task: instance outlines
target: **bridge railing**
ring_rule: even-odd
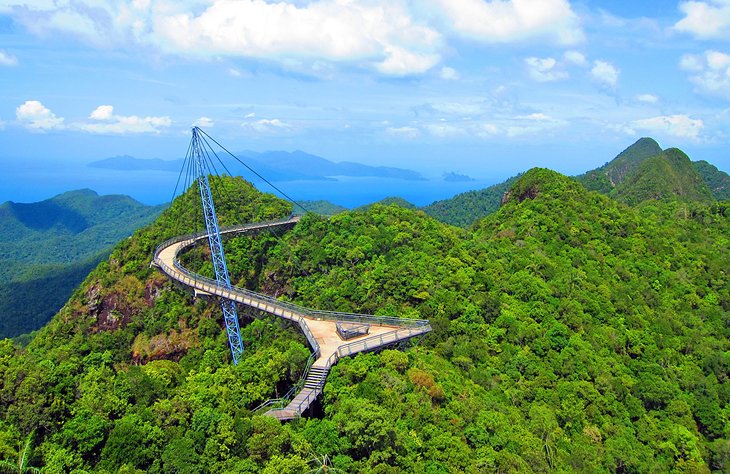
[[[233,226],[224,227],[219,230],[221,234],[235,233],[239,232],[244,233],[247,231],[262,229],[272,227],[282,226],[295,223],[299,221],[300,217],[296,216],[286,218]],[[165,241],[156,247],[154,254],[155,260],[161,250],[173,244],[188,240],[192,241],[196,241],[208,236],[208,231],[201,231],[196,233],[173,237]]]
[[[278,307],[288,309],[293,313],[315,319],[350,322],[364,323],[379,326],[422,327],[429,324],[428,320],[367,315],[363,314],[320,310],[315,310],[243,288],[233,286],[229,288],[222,287],[217,281],[193,272],[182,266],[176,257],[174,263],[174,269],[188,277],[183,283],[190,281],[203,284],[216,289],[221,296],[226,292],[262,302],[266,302]],[[162,261],[158,258],[159,252],[166,246],[162,245],[155,255],[155,262],[160,266],[172,270]],[[192,239],[188,238],[176,241],[173,239],[166,245],[170,245]]]

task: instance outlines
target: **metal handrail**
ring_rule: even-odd
[[[178,259],[174,259],[174,269],[186,276],[192,282],[205,284],[218,290],[221,296],[225,296],[221,293],[229,293],[246,298],[253,299],[287,309],[301,317],[303,315],[315,319],[350,322],[361,322],[381,326],[424,327],[429,324],[429,320],[380,316],[376,316],[354,313],[314,310],[291,302],[283,301],[267,295],[236,286],[228,288],[223,287],[215,280],[193,272],[182,266]],[[161,260],[155,254],[155,262],[164,269],[173,270]],[[298,320],[298,318],[290,317],[288,319]]]
[[[267,400],[254,409],[254,414],[265,408],[276,406],[270,410],[285,408],[295,398],[294,394],[302,390],[314,361],[321,357],[321,349],[306,322],[306,318],[321,320],[363,323],[380,326],[396,326],[398,329],[339,346],[327,359],[323,368],[326,374],[341,357],[347,356],[431,331],[429,320],[370,315],[312,309],[236,286],[223,287],[217,281],[193,272],[182,266],[177,257],[186,248],[201,239],[207,237],[208,232],[200,232],[192,235],[174,237],[157,246],[154,253],[153,262],[170,276],[191,287],[235,301],[245,299],[251,300],[243,303],[272,314],[294,321],[299,325],[313,351],[308,360],[302,377],[283,397]],[[299,218],[291,218],[223,228],[220,233],[238,233],[295,223]],[[318,380],[315,387],[292,409],[300,416],[303,411],[302,406],[307,407],[322,393],[326,377]],[[175,244],[179,244],[175,250],[172,268],[159,258],[161,251]],[[405,333],[405,337],[396,337]]]
[[[299,216],[285,218],[246,224],[225,227],[220,229],[220,235],[239,232],[243,233],[247,231],[276,227],[298,222],[302,218]],[[174,244],[187,240],[196,241],[208,236],[208,231],[200,231],[195,233],[173,237],[163,242],[155,248],[154,256],[156,257],[162,249]]]
[[[177,255],[188,245],[182,245],[175,251],[175,265],[176,269],[188,276],[193,282],[202,282],[221,290],[239,294],[244,297],[265,301],[289,310],[315,319],[343,321],[348,322],[361,322],[379,326],[388,325],[407,326],[411,327],[428,325],[428,320],[405,318],[400,318],[389,316],[375,316],[356,313],[351,313],[310,309],[293,303],[280,300],[273,297],[239,287],[221,288],[216,281],[193,272],[182,266],[177,259]],[[224,228],[220,233],[243,232],[252,230],[284,225],[297,222],[298,218],[290,218]],[[169,268],[159,260],[159,253],[164,249],[175,243],[186,242],[192,243],[207,236],[207,232],[198,232],[198,233],[186,236],[180,236],[169,239],[157,247],[154,254],[154,260],[159,266]]]

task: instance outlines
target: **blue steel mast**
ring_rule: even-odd
[[[217,219],[208,178],[207,167],[205,161],[206,153],[200,136],[198,127],[192,127],[191,155],[194,160],[206,227],[215,275],[218,285],[227,289],[231,289],[231,285],[223,248]],[[242,356],[243,349],[238,318],[234,302],[221,297],[220,303],[224,319],[234,365],[237,365]]]

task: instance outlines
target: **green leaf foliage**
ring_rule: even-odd
[[[89,189],[68,192],[47,200],[30,204],[7,202],[0,204],[0,317],[0,337],[13,337],[42,327],[63,305],[89,272],[108,256],[113,246],[121,239],[129,236],[138,228],[149,223],[159,215],[164,206],[146,206],[127,196],[112,195],[100,196]]]
[[[645,137],[640,139],[623,151],[612,160],[603,166],[576,177],[576,179],[588,189],[593,191],[597,191],[603,194],[608,194],[617,186],[621,184],[626,178],[634,174],[635,170],[647,159],[662,153],[662,149],[655,140]]]
[[[697,171],[701,176],[703,180],[717,200],[726,200],[730,199],[730,175],[720,170],[713,165],[701,159],[700,161],[692,162]]]
[[[435,202],[422,208],[424,212],[442,222],[455,226],[467,228],[479,220],[495,212],[499,209],[503,196],[518,179],[519,175],[498,184],[479,190],[465,192],[448,199]]]
[[[635,169],[634,173],[613,189],[611,195],[622,201],[632,205],[649,200],[667,200],[676,199],[684,201],[697,201],[710,202],[714,200],[712,193],[687,156],[681,151],[675,148],[671,148],[653,157],[646,159]]]
[[[245,355],[238,367],[231,364],[216,302],[197,300],[148,267],[155,246],[170,236],[203,228],[194,207],[196,189],[189,189],[154,223],[118,245],[46,327],[22,351],[7,341],[0,343],[0,458],[16,460],[18,443],[35,430],[38,465],[51,472],[326,472],[591,472],[726,472],[730,467],[730,407],[730,281],[730,202],[648,200],[633,208],[585,188],[572,179],[542,168],[526,172],[507,193],[502,207],[467,230],[443,224],[423,212],[394,205],[375,205],[366,210],[341,213],[329,219],[307,214],[294,229],[281,235],[240,236],[224,242],[234,282],[315,308],[431,319],[434,330],[415,348],[363,354],[341,360],[330,372],[321,402],[308,417],[285,423],[250,412],[264,399],[282,394],[298,379],[309,352],[299,331],[274,318],[241,318]],[[218,206],[223,225],[289,215],[290,205],[260,193],[241,180],[220,179],[215,187],[236,197]],[[208,272],[204,247],[184,255],[187,266]]]

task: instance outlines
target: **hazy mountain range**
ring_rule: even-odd
[[[290,152],[280,151],[269,151],[261,153],[245,151],[236,154],[237,157],[263,176],[272,181],[305,180],[330,180],[337,176],[390,178],[406,180],[424,180],[420,173],[412,170],[392,167],[378,166],[372,166],[351,162],[334,162],[318,156],[299,151]],[[92,167],[129,171],[150,170],[179,172],[183,165],[183,160],[140,159],[125,155],[105,159],[88,163]],[[234,175],[252,176],[250,172],[242,165],[235,162],[227,168]],[[215,167],[219,166],[214,157]],[[217,171],[224,172],[221,166]],[[227,156],[226,163],[231,163]]]

